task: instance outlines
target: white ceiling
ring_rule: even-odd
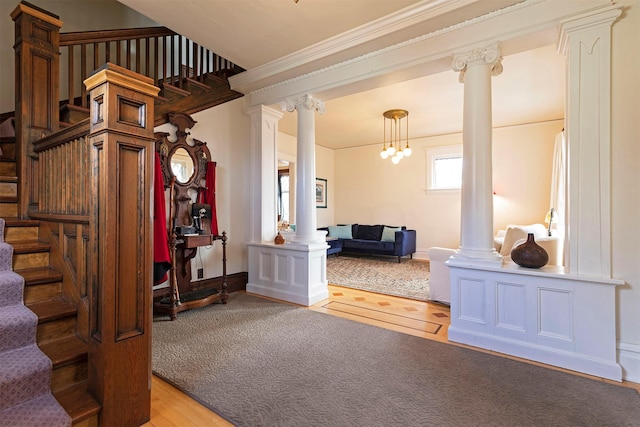
[[[177,7],[175,0],[118,0],[131,8],[203,45],[248,70],[265,65],[359,26],[393,13],[401,14],[403,8],[419,5],[443,13],[414,29],[414,36],[441,28],[522,0],[301,0],[297,3],[292,0],[182,0]],[[458,73],[448,71],[340,98],[325,100],[326,113],[316,116],[316,144],[334,149],[382,143],[382,112],[394,108],[408,109],[410,115],[410,138],[462,131],[463,85],[458,82]],[[493,120],[496,127],[564,118],[564,59],[552,45],[507,56],[503,60],[503,74],[493,78]],[[280,130],[291,135],[296,135],[296,113],[286,113],[279,125]],[[385,43],[393,42],[393,35],[386,34]],[[413,34],[405,32],[403,38]]]

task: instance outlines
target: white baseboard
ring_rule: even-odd
[[[576,354],[551,348],[491,335],[474,333],[449,326],[448,335],[450,341],[457,342],[523,358],[563,368],[617,381],[621,380],[621,367],[616,363],[580,354]]]
[[[619,363],[623,369],[623,380],[640,384],[640,345],[632,344],[619,341],[617,345]]]
[[[423,260],[429,260],[428,256],[427,249],[417,249],[412,258],[414,259]]]

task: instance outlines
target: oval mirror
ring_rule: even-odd
[[[178,183],[184,184],[190,181],[195,171],[194,162],[188,151],[184,148],[178,148],[172,155],[170,160],[171,170]]]

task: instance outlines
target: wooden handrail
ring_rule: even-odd
[[[165,27],[145,27],[141,28],[89,31],[60,33],[60,46],[65,46],[90,43],[101,43],[105,42],[138,39],[176,35],[177,33]]]

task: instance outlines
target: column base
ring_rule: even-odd
[[[326,242],[310,244],[288,243],[283,245],[263,244],[252,243],[248,245],[249,259],[249,276],[246,288],[247,292],[298,304],[308,307],[329,297],[326,275]]]
[[[313,235],[309,236],[301,236],[297,234],[292,238],[292,243],[305,244],[309,244],[309,245],[325,243],[326,245],[326,237],[327,231],[323,230],[318,230]]]

